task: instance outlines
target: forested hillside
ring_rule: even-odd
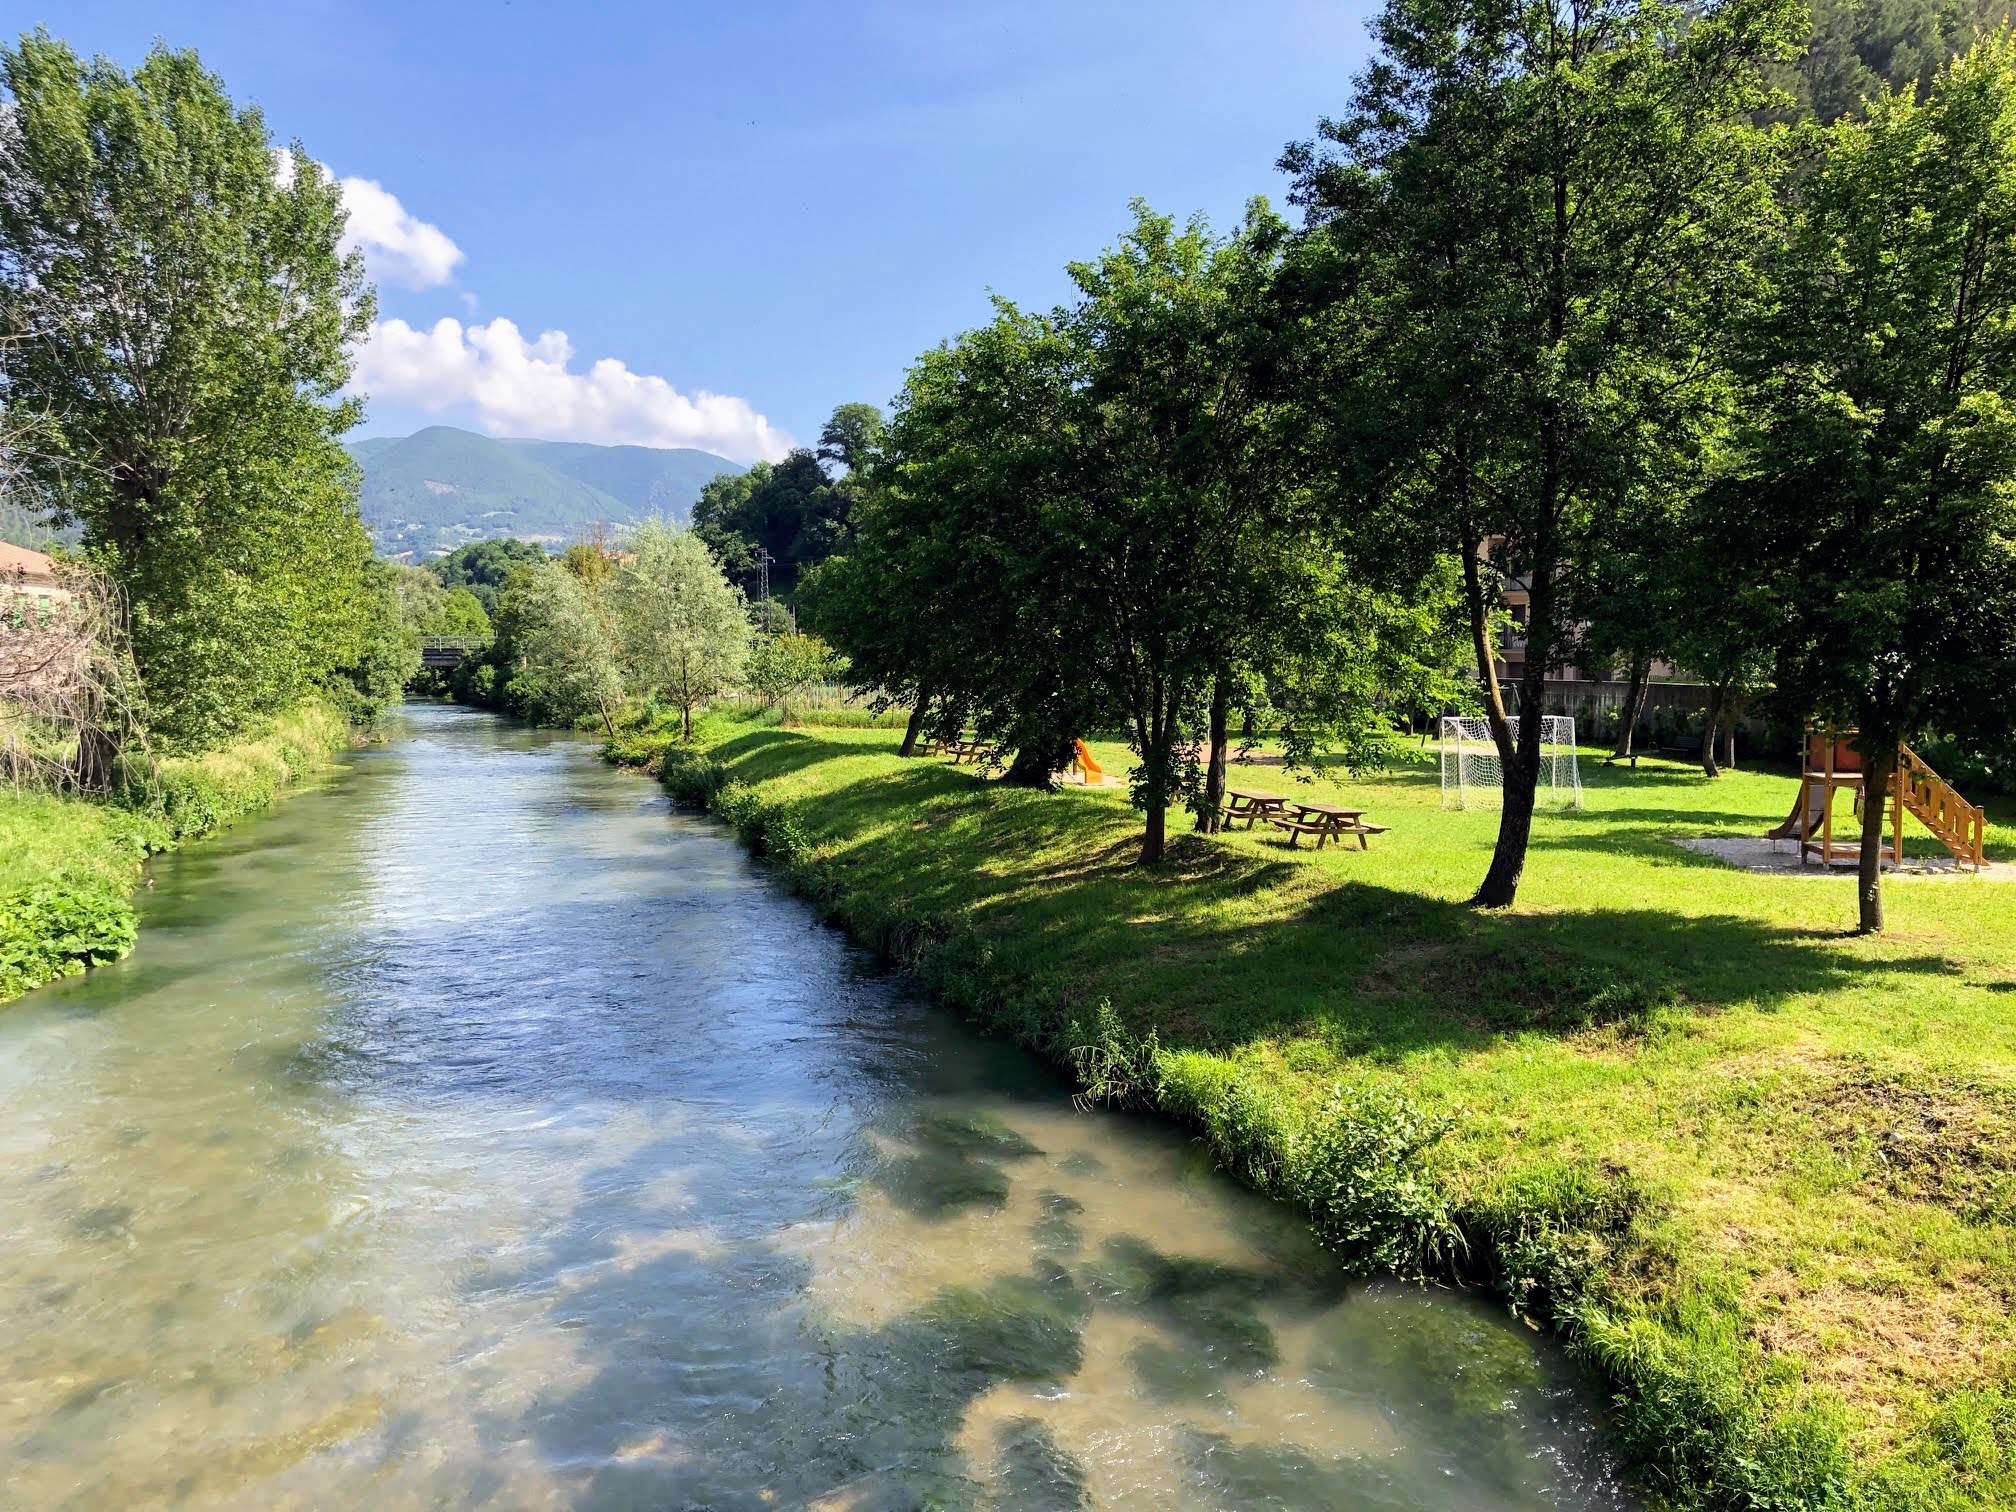
[[[381,554],[426,556],[479,539],[507,535],[558,543],[592,522],[627,523],[655,514],[686,518],[705,483],[718,475],[743,473],[744,467],[705,451],[494,438],[437,425],[403,438],[375,438],[350,444],[347,449],[365,472],[361,500],[364,519]]]

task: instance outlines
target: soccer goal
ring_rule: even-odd
[[[1498,750],[1485,718],[1444,716],[1440,723],[1440,752],[1443,807],[1467,808],[1477,804],[1502,801],[1504,776]],[[1576,749],[1574,719],[1567,716],[1541,716],[1541,750],[1536,801],[1581,809],[1583,803]],[[1509,721],[1515,746],[1519,736],[1521,716],[1512,716]]]

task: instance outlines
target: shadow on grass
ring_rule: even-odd
[[[1172,840],[1167,864],[1150,871],[1137,867],[1138,818],[1119,803],[1001,789],[937,761],[923,760],[828,787],[808,807],[809,820],[829,843],[846,887],[922,914],[966,918],[1013,953],[1018,967],[1066,994],[1073,1013],[1105,996],[1140,1030],[1155,1027],[1166,1045],[1220,1049],[1259,1037],[1319,1038],[1345,1054],[1393,1059],[1425,1050],[1479,1048],[1510,1035],[1643,1027],[1668,1014],[1748,1005],[1769,1011],[1798,998],[1888,977],[1961,977],[1961,966],[1939,955],[1888,956],[1831,933],[1742,916],[1684,914],[1651,904],[1547,913],[1481,914],[1463,902],[1345,877],[1325,867],[1185,835]],[[1666,843],[1661,827],[1723,816],[1677,808],[1606,817],[1583,833],[1542,838],[1539,846],[1620,850],[1684,864],[1717,865]],[[862,745],[764,730],[718,749],[741,776],[754,780],[802,771],[828,758],[867,755]]]

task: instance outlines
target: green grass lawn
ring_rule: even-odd
[[[1154,873],[1133,866],[1140,826],[1123,790],[1008,791],[937,759],[898,760],[887,730],[762,728],[711,723],[711,755],[766,800],[788,804],[836,894],[972,925],[1077,1014],[1106,999],[1136,1035],[1155,1030],[1166,1063],[1240,1076],[1309,1104],[1333,1081],[1374,1079],[1455,1120],[1426,1163],[1461,1211],[1514,1213],[1509,1232],[1540,1234],[1551,1220],[1518,1217],[1521,1195],[1574,1182],[1628,1195],[1628,1214],[1588,1241],[1596,1270],[1579,1326],[1612,1376],[1634,1382],[1632,1451],[1654,1486],[1701,1504],[1951,1506],[2016,1505],[2016,1229],[2016,883],[1972,877],[1891,879],[1887,936],[1857,939],[1852,878],[1752,875],[1674,845],[1675,836],[1759,834],[1790,810],[1796,779],[1752,771],[1719,778],[1657,759],[1612,769],[1584,753],[1585,809],[1540,814],[1517,909],[1489,916],[1466,907],[1495,839],[1496,811],[1445,812],[1433,764],[1297,780],[1276,767],[1234,768],[1233,783],[1348,801],[1392,828],[1368,849],[1290,850],[1277,830],[1182,839]],[[1730,1445],[1660,1468],[1661,1447],[1708,1417]],[[2016,859],[2007,808],[1991,814],[1991,858]],[[1123,747],[1093,746],[1111,772],[1127,771]],[[1785,1503],[1753,1500],[1773,1486],[1795,1488]]]

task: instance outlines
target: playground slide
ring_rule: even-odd
[[[1076,763],[1086,786],[1104,786],[1105,775],[1102,769],[1096,762],[1082,740],[1074,740],[1076,755]]]
[[[1807,834],[1819,834],[1824,820],[1828,789],[1816,784],[1802,789],[1808,812]],[[1767,834],[1767,838],[1774,840],[1798,839],[1801,835],[1801,814],[1799,800],[1797,798],[1787,819]]]

